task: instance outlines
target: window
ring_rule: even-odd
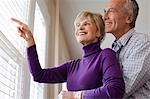
[[[30,0],[20,0],[22,1],[18,0],[0,0],[0,5],[1,9],[0,12],[0,16],[1,20],[0,21],[1,25],[0,29],[9,41],[11,41],[11,42],[18,50],[22,52],[21,46],[22,47],[23,47],[22,44],[21,40],[18,37],[17,32],[15,27],[14,29],[14,24],[10,24],[12,23],[10,20],[11,17],[14,17],[18,19],[22,20],[27,23],[28,19],[29,9],[29,4]]]
[[[36,44],[38,54],[40,63],[42,67],[45,66],[45,48],[46,32],[45,21],[40,9],[37,3],[36,4],[35,14],[34,27],[34,35],[35,41],[37,45]],[[44,85],[40,83],[40,84],[35,82],[32,80],[31,80],[30,95],[30,99],[44,99],[43,94],[44,96]]]
[[[19,75],[21,72],[21,66],[25,64],[22,64],[21,61],[18,65],[18,61],[22,58],[23,59],[22,55],[18,53],[15,53],[18,51],[14,49],[16,48],[7,40],[7,38],[2,34],[4,33],[0,32],[0,38],[1,36],[0,43],[0,96],[4,98],[2,99],[18,99],[17,96],[19,97],[19,95],[17,95],[21,92],[19,92],[20,86],[19,87],[20,83],[19,85],[20,79]]]
[[[22,62],[26,59],[23,56],[24,51],[24,47],[21,41],[22,40],[19,40],[16,33],[16,29],[11,26],[15,24],[11,24],[10,18],[13,17],[26,21],[28,20],[28,14],[29,0],[0,0],[0,8],[1,6],[0,15],[0,19],[1,17],[0,24],[1,24],[0,31],[1,31],[0,34],[0,97],[3,97],[3,99],[20,99],[22,94],[21,90],[22,86],[21,87],[22,76],[21,78],[22,72],[22,67],[25,66],[24,62]]]
[[[16,18],[26,23],[26,24],[36,24],[30,27],[32,28],[30,29],[34,30],[34,34],[37,39],[36,41],[38,54],[43,57],[40,57],[40,62],[42,66],[44,66],[45,56],[45,49],[46,29],[45,22],[40,9],[38,5],[36,0],[0,0],[0,8],[1,6],[0,13],[0,25],[1,23],[0,32],[0,97],[3,97],[3,99],[46,99],[43,93],[44,93],[44,85],[33,82],[33,80],[30,80],[30,77],[26,62],[25,56],[26,54],[26,49],[24,45],[24,41],[17,35],[16,27],[14,26],[15,24],[9,19],[12,17]],[[36,16],[34,17],[33,18],[34,22],[32,23],[30,21],[32,16]],[[31,12],[35,12],[36,13],[31,13]],[[40,36],[41,37],[43,38],[41,40]]]

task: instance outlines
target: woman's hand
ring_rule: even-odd
[[[29,47],[35,44],[33,36],[28,26],[22,22],[16,19],[12,18],[10,19],[17,24],[17,30],[21,38],[22,37],[26,42],[26,47]]]
[[[61,91],[59,95],[58,94],[58,99],[83,99],[82,96],[82,94],[83,96],[82,91],[75,91],[77,92],[69,91]]]

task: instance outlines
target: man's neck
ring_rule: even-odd
[[[116,37],[116,41],[117,40],[123,36],[124,34],[128,33],[128,31],[132,28],[128,28],[123,30],[122,31],[115,34],[113,35]]]

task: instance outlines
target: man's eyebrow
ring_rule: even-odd
[[[117,9],[113,8],[107,8],[109,9],[104,9],[104,12],[112,10],[115,11],[119,11]]]

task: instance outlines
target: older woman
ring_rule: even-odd
[[[18,23],[18,31],[21,37],[25,39],[27,46],[27,54],[29,66],[31,73],[32,74],[35,81],[42,83],[60,83],[67,82],[67,87],[68,91],[66,92],[63,91],[59,96],[65,99],[90,99],[111,98],[122,98],[125,91],[125,88],[121,70],[117,59],[116,58],[116,53],[110,49],[109,48],[102,50],[100,47],[100,43],[102,40],[104,36],[104,23],[100,14],[83,11],[77,16],[74,23],[75,27],[75,36],[78,42],[82,44],[83,46],[83,51],[84,53],[82,58],[81,59],[71,60],[62,64],[58,67],[51,68],[47,69],[42,69],[39,62],[35,43],[32,34],[27,25],[15,19],[11,19],[15,22]]]

